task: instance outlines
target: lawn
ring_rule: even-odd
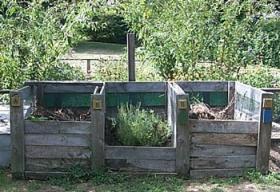
[[[151,175],[134,175],[110,173],[102,173],[84,177],[85,175],[77,172],[76,175],[71,175],[67,178],[52,178],[47,181],[33,181],[35,180],[18,181],[12,180],[10,174],[9,170],[2,170],[0,173],[0,192],[31,192],[35,191],[44,192],[62,192],[66,191],[77,192],[149,192],[179,192],[183,191],[202,192],[222,192],[245,191],[251,192],[264,191],[280,191],[280,174],[272,173],[266,176],[262,176],[256,172],[249,172],[243,177],[236,177],[225,179],[212,178],[205,180],[188,180],[172,175],[167,176]],[[83,176],[82,180],[76,176]]]

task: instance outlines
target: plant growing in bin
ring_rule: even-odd
[[[122,104],[118,109],[118,113],[116,118],[114,119],[113,124],[117,131],[117,136],[119,141],[122,145],[135,146],[160,146],[165,145],[168,141],[169,136],[170,138],[171,133],[166,121],[162,120],[162,118],[155,114],[152,110],[148,111],[140,108],[140,104],[139,106],[135,106],[127,104]]]

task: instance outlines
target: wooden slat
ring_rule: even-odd
[[[106,93],[118,93],[137,92],[165,92],[166,87],[166,83],[164,82],[106,82]]]
[[[78,165],[82,167],[89,168],[90,166],[90,160],[82,159],[38,159],[26,158],[26,171],[42,171],[46,172],[59,171],[66,171],[73,167],[73,166]]]
[[[214,156],[196,157],[192,157],[191,160],[191,169],[222,169],[241,168],[254,168],[256,164],[256,156],[254,155],[248,155],[244,156]]]
[[[91,156],[91,152],[89,148],[90,147],[73,147],[55,146],[26,146],[25,149],[25,154],[26,158],[37,158],[54,159],[58,158],[69,159],[89,159]]]
[[[192,136],[192,143],[199,144],[208,144],[227,145],[246,146],[256,146],[257,144],[257,134],[225,134],[209,133],[205,134],[201,133],[193,133]]]
[[[214,177],[228,177],[241,176],[245,174],[246,169],[205,169],[203,170],[192,170],[190,171],[190,175],[192,179],[196,179]]]
[[[257,133],[258,127],[258,121],[247,121],[227,120],[189,120],[191,131],[193,133]]]
[[[25,138],[25,144],[28,145],[44,145],[49,146],[49,145],[68,146],[77,146],[86,147],[90,146],[89,135],[85,134],[27,134],[22,138]]]
[[[215,91],[223,92],[227,92],[228,90],[228,82],[226,81],[192,81],[194,82],[186,81],[177,81],[176,83],[186,92],[217,92]]]
[[[248,85],[243,84],[239,82],[236,82],[235,85],[235,89],[236,93],[240,94],[241,95],[249,98],[256,101],[261,101],[262,94],[265,93],[265,92],[260,89],[255,88]]]
[[[125,146],[107,146],[105,147],[106,159],[121,159],[140,160],[175,160],[175,148],[171,147],[145,147]]]
[[[25,133],[28,134],[67,134],[65,133],[72,134],[89,134],[90,132],[90,127],[91,123],[90,122],[82,121],[79,122],[75,121],[36,121],[25,120]]]
[[[192,144],[191,149],[191,155],[192,157],[205,156],[229,156],[248,155],[256,155],[256,147],[239,146],[235,146],[217,145],[210,145],[196,144]]]
[[[95,83],[91,84],[88,84],[90,85],[84,84],[79,85],[75,84],[48,84],[44,85],[44,92],[47,93],[93,93],[96,86],[100,86],[102,84],[98,83],[96,84]]]
[[[24,137],[24,123],[23,104],[22,93],[17,91],[13,91],[9,93],[11,98],[16,95],[20,96],[20,106],[16,107],[12,106],[10,108],[10,113],[11,131],[12,151],[12,157],[11,162],[12,174],[14,178],[16,178],[23,179],[24,177],[25,164],[24,151],[24,144],[25,146]]]
[[[228,99],[229,111],[228,109],[229,113],[229,117],[230,119],[234,119],[234,115],[235,103],[235,82],[231,81],[229,82],[228,83]]]
[[[143,171],[148,172],[175,172],[175,161],[157,160],[140,160],[132,159],[134,160],[118,159],[107,159],[106,162],[106,166],[114,170],[123,171],[135,171],[139,172]]]
[[[257,161],[256,166],[257,170],[264,174],[268,173],[269,169],[269,161],[271,142],[271,138],[272,122],[272,118],[271,116],[270,122],[265,123],[264,121],[263,123],[264,118],[263,116],[264,108],[261,108],[259,112],[261,119],[260,117],[260,122],[258,130],[258,134],[257,151]],[[271,98],[272,98],[272,94],[268,93],[263,93],[261,96],[261,106],[263,106],[264,99]]]
[[[25,179],[29,179],[34,180],[32,179],[39,180],[47,180],[51,178],[55,178],[57,177],[61,178],[61,177],[66,175],[67,172],[53,172],[47,171],[49,172],[37,171],[25,171]]]

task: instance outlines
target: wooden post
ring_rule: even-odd
[[[188,119],[189,103],[188,95],[186,94],[184,95],[177,95],[176,98],[176,172],[181,175],[185,176],[189,176],[190,164],[190,130],[188,126]]]
[[[105,127],[105,107],[106,109],[105,102],[105,96],[104,89],[103,89],[102,93],[96,93],[92,94],[91,101],[92,99],[91,108],[91,120],[92,126],[91,134],[92,132],[91,139],[92,156],[91,158],[92,166],[91,166],[93,170],[97,170],[103,168],[105,164],[105,156],[104,152],[105,146],[105,131],[104,133]]]
[[[24,115],[23,100],[23,96],[22,92],[18,91],[11,91],[10,94],[10,117],[11,133],[12,149],[11,166],[12,174],[13,178],[18,179],[24,179],[25,163],[24,146]]]
[[[134,81],[136,80],[135,73],[135,34],[133,33],[128,33],[127,36],[127,42],[128,58],[128,73],[129,81]]]
[[[256,158],[256,169],[262,173],[263,174],[267,174],[269,170],[269,159],[271,143],[271,139],[272,121],[272,95],[274,94],[268,93],[263,93],[261,99],[260,120],[258,131],[257,153]]]
[[[90,59],[85,60],[87,61],[87,75],[90,75],[91,71],[91,68]]]
[[[235,82],[231,81],[229,81],[228,84],[228,104],[230,105],[229,108],[230,118],[233,119],[234,117],[235,101]]]

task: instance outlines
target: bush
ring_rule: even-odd
[[[128,65],[126,59],[125,60],[123,56],[120,60],[113,60],[107,59],[109,60],[103,59],[99,60],[95,65],[95,67],[93,71],[92,78],[93,80],[104,81],[128,81]],[[158,75],[158,74],[156,70],[153,66],[146,63],[140,62],[136,62],[136,80],[139,81],[159,81],[163,79]]]
[[[227,1],[213,0],[207,1],[203,0],[189,1],[180,0],[176,1],[170,0],[163,1],[157,0],[153,1],[133,0],[129,0],[124,5],[124,16],[130,27],[138,36],[143,43],[145,50],[146,59],[156,65],[162,77],[166,79],[174,79],[182,74],[190,80],[196,80],[197,78],[193,73],[200,74],[198,78],[232,80],[240,73],[240,68],[245,68],[249,65],[262,64],[273,66],[278,65],[280,58],[279,53],[280,49],[279,36],[279,17],[267,19],[275,10],[273,5],[266,0],[256,1],[247,0],[241,1]],[[211,63],[211,70],[204,69],[201,73],[197,71],[201,69],[201,63]]]
[[[56,1],[46,1],[42,0],[38,1],[27,1],[5,0],[0,2],[0,88],[16,88],[23,84],[25,80],[43,80],[45,79],[60,80],[61,74],[61,70],[64,71],[62,75],[69,78],[76,78],[73,71],[70,70],[69,66],[59,64],[59,57],[66,53],[70,47],[79,41],[86,38],[83,32],[85,25],[95,28],[100,25],[90,23],[89,16],[92,12],[94,5],[85,1],[81,1],[78,3],[71,3],[62,0]],[[80,78],[80,72],[79,74],[77,78]]]
[[[168,138],[170,135],[170,130],[166,122],[161,120],[161,118],[156,115],[153,111],[146,111],[138,106],[138,107],[126,104],[127,105],[121,105],[118,110],[118,114],[114,122],[114,126],[117,130],[117,134],[118,138],[123,145],[134,146],[160,146],[167,143]]]

